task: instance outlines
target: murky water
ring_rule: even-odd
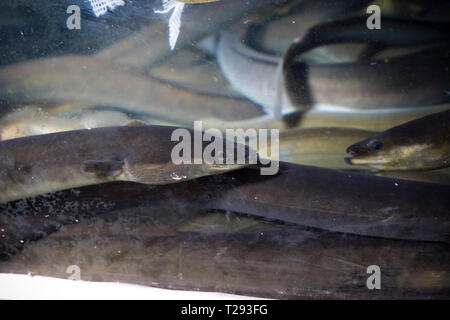
[[[249,0],[228,0],[188,2],[155,0],[85,1],[3,0],[0,7],[0,272],[42,275],[66,279],[73,275],[67,268],[77,266],[81,280],[130,283],[159,288],[219,292],[280,299],[449,298],[450,170],[450,6],[447,1]],[[0,286],[1,296],[8,298],[8,288]]]

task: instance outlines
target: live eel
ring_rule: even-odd
[[[0,263],[0,272],[28,274],[67,278],[66,270],[69,265],[76,264],[81,270],[81,280],[133,283],[163,288],[237,293],[270,298],[357,298],[379,299],[396,298],[443,298],[449,295],[450,275],[449,271],[450,255],[447,244],[398,241],[336,234],[255,219],[252,227],[230,233],[216,233],[193,231],[176,234],[172,231],[180,220],[197,214],[189,209],[145,208],[123,210],[100,216],[69,226],[36,243],[26,245],[22,252]],[[380,266],[382,290],[368,290],[366,284],[368,276],[367,269],[371,265]],[[230,220],[250,219],[237,214],[228,214]],[[223,217],[221,224],[227,225]]]
[[[344,161],[345,151],[348,145],[372,136],[376,132],[350,128],[328,127],[317,127],[315,128],[298,128],[287,130],[281,130],[279,134],[279,152],[271,152],[271,138],[265,147],[255,141],[255,150],[266,158],[301,164],[337,169],[357,169]],[[5,140],[34,135],[107,126],[118,126],[134,122],[121,112],[103,111],[92,111],[84,112],[76,117],[52,117],[30,109],[25,109],[23,113],[19,111],[18,118],[21,114],[29,112],[30,116],[26,119],[14,120],[13,116],[10,122],[0,122],[0,140]]]
[[[30,219],[29,228],[22,222],[18,232],[8,230],[7,226],[3,227],[6,231],[5,235],[20,240],[20,235],[26,235],[27,239],[43,237],[43,232],[33,231],[33,225],[45,220],[49,233],[62,224],[78,221],[84,217],[126,208],[132,204],[140,206],[149,205],[170,205],[231,211],[262,217],[330,231],[384,238],[445,242],[449,242],[450,220],[450,185],[415,182],[398,179],[386,178],[285,163],[280,162],[279,174],[272,176],[261,176],[259,168],[248,168],[224,174],[168,185],[148,186],[140,184],[120,183],[113,183],[87,187],[65,192],[38,197],[28,201],[18,201],[2,205],[0,211],[6,217],[13,215],[27,215],[25,219]]]
[[[352,109],[382,109],[412,107],[418,107],[428,104],[450,103],[450,96],[446,93],[447,85],[450,81],[449,64],[450,51],[448,47],[450,23],[427,22],[385,17],[383,21],[383,28],[374,32],[366,27],[364,16],[329,22],[315,26],[292,44],[284,55],[282,68],[283,81],[278,83],[285,84],[289,99],[293,105],[301,109],[309,105],[317,103],[346,107]],[[378,61],[362,61],[351,63],[311,65],[302,61],[302,55],[312,49],[326,45],[347,42],[365,43],[377,46],[415,46],[422,45],[437,46],[437,48],[428,48],[406,55]],[[279,96],[277,108],[282,107]]]
[[[225,164],[218,162],[209,164],[204,160],[194,164],[194,151],[188,156],[192,163],[175,164],[172,158],[172,151],[179,141],[172,141],[172,135],[177,127],[136,125],[138,126],[107,127],[88,130],[77,130],[19,138],[0,142],[0,203],[6,202],[70,188],[114,181],[131,181],[148,184],[167,184],[195,178],[206,175],[221,173],[228,170],[239,168],[247,164],[236,164]],[[237,150],[232,149],[230,156],[237,156]],[[193,139],[196,134],[191,130],[189,139]],[[224,140],[223,151],[228,150]],[[206,143],[202,142],[202,153]],[[238,144],[232,145],[237,148]]]
[[[435,113],[403,124],[392,128],[351,145],[347,149],[348,156],[346,157],[347,163],[373,168],[379,170],[429,170],[450,167],[450,111],[443,112]]]
[[[27,104],[38,103],[42,104],[72,102],[83,104],[101,106],[115,106],[133,112],[141,112],[165,120],[173,121],[184,125],[191,126],[193,121],[208,118],[220,118],[230,120],[257,116],[263,114],[259,107],[244,99],[236,98],[225,99],[221,96],[199,94],[192,91],[175,86],[168,82],[150,77],[137,69],[89,57],[77,56],[63,56],[61,57],[42,59],[4,67],[0,71],[0,96],[1,108],[3,112],[7,111],[9,105]]]
[[[286,74],[284,81],[285,85],[280,88],[281,82],[277,72],[281,62],[279,58],[261,54],[245,46],[230,34],[222,33],[218,46],[218,60],[224,74],[233,86],[246,97],[262,106],[268,114],[273,114],[277,113],[278,91],[280,89],[282,109],[283,114],[289,113],[297,109],[306,109],[312,107],[333,106],[338,111],[343,108],[349,110],[362,111],[369,110],[405,108],[410,109],[435,104],[441,104],[449,102],[449,96],[445,91],[450,80],[450,76],[446,69],[450,60],[448,49],[434,49],[393,58],[387,64],[384,60],[370,62],[364,61],[348,63],[330,64],[319,64],[289,63],[285,62]]]

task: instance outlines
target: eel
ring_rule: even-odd
[[[135,120],[124,113],[116,110],[85,110],[73,115],[58,116],[50,115],[41,108],[34,106],[25,106],[8,114],[0,120],[0,140],[5,140],[19,138],[28,136],[52,133],[72,130],[87,129],[110,126],[118,126],[128,124]]]
[[[348,155],[345,160],[350,164],[368,167],[379,170],[429,170],[450,167],[450,110],[442,112],[435,113],[394,127],[351,145],[347,149]]]
[[[447,103],[450,101],[450,97],[446,92],[450,77],[446,67],[449,63],[449,49],[431,49],[393,58],[386,64],[385,60],[330,64],[306,64],[299,62],[282,62],[287,69],[284,81],[278,76],[281,59],[257,52],[245,46],[230,34],[222,32],[218,46],[218,61],[225,76],[235,89],[248,98],[263,107],[267,114],[276,114],[279,102],[284,115],[299,109],[303,110],[313,106],[316,110],[330,105],[330,111],[343,111],[392,110],[400,108],[410,109]],[[307,80],[304,78],[307,70]],[[307,87],[303,80],[307,81]]]
[[[209,164],[208,161],[194,161],[195,151],[186,156],[190,163],[175,164],[172,158],[172,151],[178,142],[172,140],[172,135],[177,128],[166,126],[156,126],[137,125],[133,126],[109,127],[61,132],[8,140],[0,142],[0,203],[76,187],[115,181],[131,181],[148,184],[169,184],[206,175],[217,174],[248,165],[248,154],[244,148],[244,164],[234,160],[232,164],[223,163],[218,157],[224,157],[225,153],[216,156],[218,160]],[[238,156],[239,144],[230,145],[236,149],[229,151],[224,138],[223,151],[227,151],[227,156]],[[189,130],[190,137],[185,138],[191,144],[199,133]],[[202,141],[202,155],[207,143]]]
[[[276,100],[277,80],[277,69],[281,62],[279,58],[274,57],[254,51],[245,46],[236,38],[232,34],[225,32],[221,32],[217,48],[217,59],[223,73],[234,89],[239,92],[252,101],[262,106],[265,112],[269,114],[274,114]],[[291,104],[289,99],[281,99],[285,103],[282,107],[284,112],[296,111],[296,107]],[[287,97],[287,93],[283,92],[284,96]]]
[[[369,137],[375,133],[370,131],[348,128],[322,127],[316,127],[314,128],[298,128],[280,131],[278,145],[279,153],[273,154],[271,151],[271,143],[268,143],[266,148],[262,149],[260,145],[257,150],[258,154],[263,158],[306,165],[335,169],[366,169],[363,167],[352,167],[344,160],[345,156],[346,144],[350,141],[356,141],[360,138]]]
[[[319,46],[338,43],[368,43],[389,46],[403,46],[434,45],[437,43],[445,43],[449,41],[450,22],[423,21],[412,18],[407,19],[398,17],[397,18],[387,17],[383,17],[383,27],[374,31],[366,26],[367,16],[356,16],[327,22],[313,26],[307,32],[296,39],[288,49],[285,55],[285,65],[289,66],[296,56],[299,56],[308,51]]]
[[[365,23],[366,17],[356,17],[325,23],[314,27],[290,46],[284,56],[282,66],[283,80],[278,83],[284,85],[292,104],[300,109],[318,103],[341,106],[353,109],[383,109],[422,106],[426,104],[434,104],[449,103],[450,97],[446,92],[450,77],[449,69],[450,51],[448,47],[450,22],[432,22],[384,17],[383,27],[375,32],[367,28]],[[361,61],[350,63],[312,65],[302,61],[302,55],[312,49],[329,44],[346,43],[366,43],[378,46],[409,46],[428,45],[432,47],[418,52],[379,61]],[[283,107],[279,97],[277,108]]]
[[[259,107],[245,99],[202,94],[175,86],[168,82],[150,77],[141,70],[91,57],[79,56],[64,56],[52,58],[42,59],[7,66],[0,70],[0,109],[4,114],[10,105],[31,104],[36,103],[43,104],[71,102],[80,104],[111,107],[119,107],[127,111],[144,113],[164,120],[173,121],[182,125],[192,126],[192,121],[207,118],[220,118],[229,120],[255,117],[263,114]]]
[[[265,159],[278,160],[295,163],[337,169],[355,169],[344,160],[346,146],[371,136],[376,132],[350,128],[328,127],[314,127],[312,128],[297,128],[279,131],[279,152],[271,153],[271,138],[265,147],[257,142],[253,147],[260,155],[264,155]],[[115,111],[87,111],[73,117],[58,117],[42,114],[35,110],[27,108],[17,114],[20,120],[15,120],[14,114],[11,114],[10,121],[0,121],[0,140],[5,140],[28,136],[99,127],[125,125],[134,121],[122,113]],[[31,115],[26,118],[21,117],[22,114],[27,114]],[[227,132],[224,127],[223,132]]]
[[[180,215],[188,216],[190,209],[174,210],[163,208],[130,208],[71,225],[38,242],[26,246],[21,253],[0,262],[0,273],[43,275],[66,279],[70,276],[65,272],[70,265],[76,265],[81,269],[80,280],[131,283],[163,288],[235,293],[277,299],[329,299],[448,298],[450,281],[450,256],[448,244],[388,240],[336,234],[303,228],[293,225],[262,221],[253,218],[257,224],[250,228],[230,233],[189,232],[178,234],[171,232]],[[368,277],[367,268],[371,265],[379,265],[381,273],[381,290],[368,290],[366,284]],[[243,219],[242,215],[230,214],[231,219]]]
[[[173,56],[169,57],[162,62],[152,66],[149,72],[151,76],[169,81],[173,83],[180,84],[181,87],[189,89],[195,92],[203,93],[209,95],[224,96],[224,100],[232,97],[239,98],[243,98],[241,94],[232,89],[228,82],[223,75],[217,62],[208,55],[197,49],[186,49],[178,50]]]
[[[26,242],[37,239],[58,229],[63,225],[80,221],[95,214],[100,214],[133,206],[159,205],[230,211],[335,232],[382,238],[439,242],[449,242],[450,227],[450,185],[417,182],[373,176],[280,162],[278,174],[273,176],[261,176],[259,167],[250,167],[220,175],[210,176],[168,185],[149,186],[135,183],[117,182],[75,189],[25,200],[7,203],[0,206],[0,228],[4,229],[4,238],[0,239],[5,246],[9,244],[20,245],[19,240]],[[8,219],[15,216],[22,217],[18,228],[13,228]]]

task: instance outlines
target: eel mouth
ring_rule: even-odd
[[[344,158],[344,159],[347,164],[352,165],[359,165],[372,167],[377,169],[381,169],[383,165],[385,165],[388,161],[384,158],[380,156],[378,157],[369,157],[361,155],[349,155]]]
[[[353,165],[352,158],[353,160],[353,156],[346,156],[344,159],[347,164],[352,165]]]

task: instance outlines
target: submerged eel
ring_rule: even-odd
[[[348,128],[324,127],[317,127],[315,128],[298,128],[287,130],[283,130],[279,132],[279,154],[280,155],[271,153],[271,141],[270,138],[265,149],[258,147],[258,154],[263,158],[268,158],[275,161],[279,160],[281,161],[327,168],[334,169],[359,169],[356,166],[352,167],[344,160],[346,147],[345,144],[351,141],[356,141],[360,138],[364,139],[374,134],[374,132],[370,131]],[[275,158],[279,156],[279,159]]]
[[[294,105],[299,106],[319,103],[359,110],[407,108],[413,108],[446,103],[450,102],[450,96],[446,92],[450,78],[450,48],[432,48],[383,61],[379,60],[371,62],[360,62],[322,65],[307,65],[301,62],[295,63],[285,75],[285,81],[290,99],[294,101]]]
[[[429,170],[450,167],[450,110],[429,115],[403,124],[392,128],[351,145],[347,149],[348,157],[345,159],[351,164],[365,166],[380,170]]]
[[[350,128],[328,127],[314,127],[312,128],[298,128],[287,130],[281,130],[279,134],[279,160],[294,163],[334,169],[355,170],[366,169],[366,166],[351,166],[344,160],[347,146],[355,142],[372,136],[375,132]],[[33,135],[107,126],[118,126],[134,122],[125,115],[116,111],[88,111],[77,117],[68,119],[64,117],[48,117],[32,110],[27,110],[32,116],[20,123],[16,122],[9,124],[2,125],[0,137],[3,140]],[[450,184],[450,175],[447,169],[422,172],[414,171],[375,172],[378,175],[408,180]],[[263,158],[267,158],[277,161],[276,154],[271,154],[270,149],[271,140],[269,139],[266,149],[262,149],[261,145],[257,146],[257,151]]]
[[[38,104],[72,102],[89,105],[119,107],[127,111],[144,113],[162,119],[176,122],[183,125],[192,126],[192,121],[207,118],[219,118],[229,120],[247,118],[261,115],[262,112],[258,106],[244,99],[234,98],[226,98],[219,96],[201,94],[175,86],[168,82],[150,77],[143,72],[135,68],[117,64],[90,57],[78,56],[64,56],[60,57],[36,60],[8,66],[0,69],[0,103],[4,104],[0,113],[6,112],[9,105],[40,103]]]
[[[448,244],[386,240],[314,231],[288,224],[282,224],[252,219],[257,224],[252,227],[230,233],[207,233],[200,231],[177,234],[170,233],[180,219],[195,215],[189,207],[178,210],[154,207],[123,210],[71,225],[34,244],[26,245],[22,252],[0,263],[0,272],[40,275],[67,278],[65,271],[75,261],[82,271],[82,280],[133,283],[175,289],[229,292],[271,298],[370,298],[416,298],[447,297],[450,285],[450,254]],[[367,290],[367,269],[368,265],[378,265],[383,272],[382,290]],[[238,221],[246,218],[241,215],[221,213],[222,220],[216,222],[226,226],[227,220]]]
[[[27,214],[28,224],[22,224],[21,235],[9,232],[7,226],[0,225],[6,232],[6,236],[15,237],[25,236],[29,239],[38,238],[59,228],[62,224],[73,223],[85,217],[134,206],[156,205],[190,207],[231,211],[262,217],[335,232],[340,232],[375,237],[409,240],[448,242],[450,229],[450,185],[415,182],[344,172],[280,162],[280,170],[276,176],[260,176],[260,168],[248,168],[224,174],[168,185],[147,186],[142,184],[120,183],[113,183],[87,187],[65,192],[38,197],[27,201],[18,201],[0,206],[0,216],[20,215]]]
[[[279,88],[282,81],[278,75],[278,69],[282,60],[276,57],[261,54],[243,45],[238,39],[227,33],[221,33],[217,51],[218,60],[224,74],[233,86],[246,97],[264,107],[266,113],[275,114],[279,99],[276,92],[280,89],[282,113],[288,113],[296,109],[304,109],[316,104],[332,105],[355,110],[410,108],[449,102],[450,98],[446,93],[447,85],[450,81],[450,76],[446,68],[450,65],[449,49],[432,49],[393,58],[387,63],[383,61],[361,61],[348,63],[318,64],[307,64],[296,61],[300,44],[295,43],[286,54],[283,64],[285,78],[283,87]],[[405,43],[412,43],[411,39]]]
[[[286,90],[282,99],[282,108],[284,115],[297,119],[294,124],[288,124],[274,119],[273,115],[276,108],[277,69],[281,60],[275,57],[262,54],[245,46],[230,34],[222,33],[220,37],[217,51],[219,63],[225,76],[236,89],[249,99],[263,106],[268,115],[256,119],[237,121],[229,123],[212,120],[208,126],[216,127],[220,126],[234,128],[256,127],[260,128],[275,127],[279,128],[296,126],[309,127],[327,126],[332,127],[345,127],[379,131],[388,129],[393,126],[425,116],[431,113],[438,112],[450,109],[450,104],[439,104],[433,105],[426,101],[421,106],[407,105],[410,101],[400,88],[398,92],[393,93],[406,103],[403,108],[377,109],[369,110],[363,106],[365,102],[376,104],[381,107],[383,94],[375,93],[374,88],[370,88],[369,92],[373,92],[376,96],[370,96],[367,90],[362,90],[354,102],[362,103],[361,107],[357,106],[353,109],[345,110],[341,108],[329,109],[322,108],[320,104],[314,109],[293,113],[298,108],[288,99]],[[333,88],[324,91],[324,95],[340,94],[336,87],[343,88],[346,81],[338,80],[339,84],[332,84],[333,80],[327,79],[326,70],[333,73],[334,78],[343,72],[347,74],[347,67],[366,75],[368,66],[358,68],[356,64],[332,64],[328,70],[326,65],[310,65],[310,71],[320,74],[319,69],[323,69],[324,78],[316,79],[317,83],[330,84]],[[347,99],[354,99],[357,91],[348,81],[349,86],[346,90],[346,95],[341,95]],[[424,96],[439,89],[430,90],[426,89],[431,82],[426,82],[427,86],[421,85],[416,94]],[[379,82],[380,90],[385,84],[383,79],[385,75],[381,71]],[[428,73],[427,69],[418,77],[423,80]],[[392,67],[392,62],[384,63],[385,68]],[[445,89],[441,88],[440,94],[445,94]],[[412,67],[418,61],[410,61]],[[395,78],[402,77],[401,72]],[[386,104],[390,97],[385,97]],[[421,67],[429,69],[426,64]],[[442,72],[447,72],[440,66]],[[403,83],[406,89],[408,84]],[[448,81],[441,84],[446,85]],[[410,60],[415,56],[410,56]],[[403,59],[406,57],[396,58]],[[435,64],[436,61],[430,63]]]
[[[307,33],[293,43],[283,57],[283,80],[289,97],[293,104],[301,109],[310,104],[321,103],[359,109],[375,109],[413,107],[418,107],[428,104],[438,104],[450,102],[450,96],[446,93],[447,85],[450,81],[450,50],[448,46],[450,27],[450,23],[443,23],[387,18],[383,18],[383,28],[374,32],[366,27],[366,17],[356,17],[322,24],[309,29]],[[368,43],[381,48],[388,47],[428,45],[432,47],[418,52],[379,61],[361,61],[350,63],[312,65],[302,61],[302,55],[312,49],[329,44],[346,43],[356,43]],[[283,106],[278,102],[278,107]]]
[[[87,130],[79,130],[40,135],[9,140],[0,142],[0,204],[10,201],[71,188],[114,181],[130,181],[147,184],[168,184],[191,179],[206,175],[221,173],[228,170],[239,168],[246,165],[230,164],[208,164],[204,161],[200,164],[194,164],[193,151],[191,157],[191,164],[185,164],[175,165],[172,159],[171,152],[178,141],[171,141],[171,137],[176,127],[160,126],[141,126],[106,127]],[[190,130],[191,139],[194,139],[194,131]],[[224,140],[224,151],[226,145]]]

